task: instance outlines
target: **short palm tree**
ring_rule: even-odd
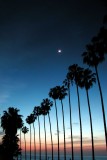
[[[35,119],[35,118],[33,114],[29,114],[31,115],[27,116],[26,121],[29,125],[30,127],[30,160],[31,160],[31,124],[34,123]]]
[[[10,108],[9,106],[8,111],[4,111],[4,114],[1,118],[1,126],[5,132],[5,134],[15,135],[16,134],[18,129],[20,129],[23,123],[22,117],[23,116],[18,114],[19,110],[19,109],[11,107]],[[11,126],[14,126],[12,127],[10,127],[10,126],[11,123]]]
[[[73,139],[72,126],[72,111],[71,102],[70,89],[71,81],[67,76],[66,78],[63,82],[64,86],[67,87],[68,92],[69,106],[70,120],[70,124],[71,138],[71,150],[72,156],[72,160],[74,160],[74,149],[73,145],[74,147],[73,143]]]
[[[82,77],[79,83],[79,85],[82,89],[84,87],[86,91],[88,106],[90,121],[91,135],[92,145],[92,160],[95,160],[94,145],[93,129],[92,122],[91,110],[90,106],[89,95],[88,90],[94,85],[92,84],[96,82],[95,73],[91,73],[93,72],[89,69],[84,69],[83,74],[82,72]]]
[[[82,54],[83,60],[84,63],[90,66],[95,68],[97,80],[100,94],[102,109],[103,118],[104,128],[105,136],[106,148],[107,150],[107,132],[106,128],[107,128],[106,124],[106,120],[105,111],[103,97],[102,90],[99,77],[98,70],[98,65],[102,62],[103,62],[105,58],[104,56],[105,52],[104,47],[103,50],[100,44],[95,42],[96,41],[94,37],[94,40],[92,40],[92,44],[87,45],[86,48],[86,52],[85,52]],[[107,43],[106,46],[107,48]]]
[[[39,159],[41,160],[41,132],[40,123],[39,116],[43,113],[41,111],[41,107],[39,106],[35,106],[33,110],[33,113],[34,115],[38,120],[39,134],[39,138],[40,150]]]
[[[26,139],[25,134],[28,133],[29,129],[25,126],[22,128],[22,132],[24,135],[25,147],[25,160],[27,160],[26,153]]]
[[[49,97],[53,98],[55,104],[56,116],[57,129],[57,133],[58,145],[58,160],[60,160],[60,155],[59,142],[59,130],[58,117],[57,109],[56,100],[58,99],[59,95],[58,89],[57,86],[55,87],[50,89],[49,96]]]
[[[20,149],[18,144],[19,140],[18,135],[17,135],[10,137],[10,136],[5,134],[2,139],[2,154],[5,160],[14,160],[13,156],[14,158],[15,156],[18,160],[18,155],[21,154]]]
[[[49,110],[50,112],[52,105],[53,107],[53,103],[54,102],[50,101],[51,100],[47,98],[42,100],[44,101],[41,103],[41,106],[43,115],[48,115],[49,122],[50,128],[51,141],[52,151],[52,160],[53,160],[54,156],[53,158],[53,141],[52,130],[50,117]],[[45,142],[46,142],[46,138],[45,137]],[[44,126],[45,126],[45,125],[44,124]],[[46,144],[46,143],[45,143],[45,144]]]
[[[67,76],[67,78],[71,80],[71,82],[75,83],[77,92],[78,102],[78,107],[79,115],[80,129],[80,141],[81,155],[81,160],[83,160],[83,149],[82,134],[82,125],[81,114],[80,103],[79,88],[78,82],[79,82],[81,78],[81,74],[83,70],[84,69],[80,67],[76,64],[69,66]]]
[[[23,116],[18,113],[20,111],[16,108],[10,107],[9,106],[8,111],[4,111],[4,113],[2,117],[1,118],[1,127],[3,128],[5,135],[3,136],[3,140],[2,144],[3,144],[6,154],[7,152],[8,159],[11,158],[9,159],[13,159],[14,156],[19,156],[17,155],[22,153],[20,152],[21,148],[20,150],[18,143],[19,141],[19,137],[18,139],[17,133],[18,129],[20,129],[23,123],[22,117]],[[10,147],[9,145],[10,143]]]

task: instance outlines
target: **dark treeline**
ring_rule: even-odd
[[[57,106],[57,100],[60,100],[61,104],[63,128],[64,150],[64,160],[66,160],[66,132],[65,125],[64,106],[63,101],[66,96],[68,97],[69,107],[69,115],[70,119],[69,126],[70,124],[71,144],[71,160],[74,160],[74,144],[73,140],[72,121],[72,112],[71,97],[70,88],[74,85],[76,89],[78,104],[78,110],[80,130],[80,144],[81,158],[79,159],[83,160],[83,133],[82,126],[81,113],[80,96],[79,89],[85,89],[87,100],[89,114],[90,124],[91,137],[92,149],[92,160],[95,160],[94,140],[93,131],[93,123],[92,119],[90,99],[89,90],[95,83],[98,85],[101,102],[101,104],[103,119],[105,139],[105,147],[107,151],[107,130],[105,110],[103,95],[98,72],[98,68],[99,64],[103,62],[105,60],[107,52],[107,16],[105,16],[104,19],[104,24],[97,35],[97,36],[93,37],[90,43],[91,44],[86,45],[86,50],[82,55],[83,63],[88,65],[87,69],[82,67],[77,64],[73,64],[68,67],[68,71],[64,81],[63,82],[61,86],[56,86],[50,89],[49,93],[49,97],[53,99],[53,102],[51,99],[47,98],[42,101],[39,106],[35,106],[31,114],[27,116],[26,121],[29,125],[29,129],[25,126],[22,119],[22,115],[19,114],[19,110],[17,108],[9,107],[7,111],[4,111],[4,112],[1,118],[1,126],[3,129],[4,133],[0,147],[0,159],[7,160],[13,160],[15,156],[16,157],[22,159],[21,152],[21,135],[23,132],[24,136],[25,152],[25,160],[27,159],[26,152],[26,135],[29,130],[30,134],[30,150],[29,159],[31,160],[32,158],[32,135],[31,126],[33,123],[34,141],[34,159],[36,160],[37,155],[36,146],[36,139],[35,134],[36,136],[35,126],[34,124],[37,119],[38,124],[39,136],[39,159],[41,160],[41,126],[39,116],[43,115],[44,126],[45,144],[45,160],[48,160],[47,149],[47,139],[46,122],[45,117],[48,116],[50,133],[51,141],[51,154],[52,160],[54,160],[53,147],[53,139],[51,119],[50,115],[51,107],[54,106],[55,108],[56,117],[57,133],[58,160],[60,160],[59,134],[59,126]],[[20,128],[20,136],[16,133]],[[94,73],[90,68],[90,67],[94,67]]]

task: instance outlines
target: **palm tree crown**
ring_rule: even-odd
[[[28,124],[32,124],[35,120],[35,118],[34,114],[30,114],[26,119],[26,121]]]
[[[26,134],[26,132],[27,134],[29,130],[25,125],[22,129],[22,133]]]
[[[88,64],[88,65],[93,67],[93,66],[97,67],[99,64],[100,63],[104,61],[105,59],[104,55],[104,51],[100,51],[103,50],[100,48],[102,48],[100,43],[100,47],[99,44],[97,44],[93,43],[95,44],[90,44],[86,46],[86,50],[88,50],[82,54],[83,58],[83,62],[86,64]]]
[[[17,133],[17,129],[20,129],[22,127],[23,123],[22,119],[22,115],[20,115],[18,114],[19,110],[16,108],[10,107],[9,106],[8,111],[4,111],[4,114],[1,118],[1,127],[3,127],[3,129],[5,132],[5,134],[11,134],[15,135]],[[11,126],[13,127],[10,127]]]
[[[58,99],[59,95],[58,86],[55,87],[50,89],[49,96],[50,97],[54,99],[54,100]]]
[[[36,119],[38,115],[39,117],[42,113],[41,108],[40,106],[35,106],[33,112],[33,113],[35,117]]]
[[[47,98],[42,100],[44,101],[41,103],[41,110],[43,115],[47,115],[51,109],[52,105],[53,107],[53,102],[51,101]]]
[[[96,74],[92,72],[88,67],[87,69],[84,69],[83,73],[82,71],[82,75],[81,78],[79,82],[79,85],[82,89],[84,86],[86,90],[90,89],[93,85],[94,82],[95,84],[96,80]]]
[[[78,85],[80,78],[81,80],[81,75],[83,71],[83,68],[80,67],[76,64],[72,64],[74,65],[69,66],[67,75],[67,79],[71,80],[72,85],[74,82],[77,86]]]

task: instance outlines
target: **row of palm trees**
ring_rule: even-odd
[[[74,145],[73,140],[72,119],[72,114],[71,97],[70,88],[75,84],[77,94],[78,106],[79,121],[80,129],[80,142],[81,156],[81,160],[83,160],[83,138],[82,129],[81,110],[80,99],[79,88],[83,89],[84,88],[86,92],[87,101],[89,114],[90,122],[91,137],[92,149],[92,159],[95,160],[94,145],[93,129],[93,125],[91,111],[89,94],[89,90],[93,85],[93,84],[97,82],[99,89],[102,111],[104,127],[105,138],[106,150],[107,148],[107,131],[105,111],[104,104],[103,96],[100,82],[99,78],[98,69],[99,64],[104,61],[106,56],[107,50],[107,30],[104,26],[102,29],[101,27],[99,34],[95,37],[92,40],[90,44],[86,46],[86,50],[87,51],[82,54],[83,60],[83,62],[89,66],[90,67],[94,67],[95,69],[95,73],[94,73],[88,68],[85,69],[81,67],[77,64],[70,65],[68,68],[68,71],[64,81],[63,82],[61,86],[56,86],[50,89],[49,93],[49,97],[53,99],[56,113],[57,134],[58,148],[58,160],[60,160],[60,156],[59,137],[59,126],[57,106],[57,100],[60,100],[62,109],[63,130],[64,142],[64,160],[66,160],[66,132],[65,125],[64,108],[63,101],[66,96],[68,96],[70,119],[71,142],[71,159],[74,160]],[[23,133],[24,133],[25,147],[25,159],[27,159],[26,152],[26,139],[25,134],[30,130],[30,155],[29,159],[31,160],[32,154],[31,156],[32,145],[31,141],[32,139],[31,128],[31,124],[33,124],[34,136],[34,159],[36,160],[37,155],[36,152],[36,132],[34,123],[36,119],[38,121],[39,139],[40,148],[39,149],[39,159],[41,160],[41,129],[40,120],[39,118],[42,114],[44,118],[44,125],[45,145],[45,159],[47,160],[48,159],[47,154],[47,139],[46,122],[45,118],[46,114],[48,116],[50,132],[51,139],[52,159],[53,160],[54,159],[53,148],[53,138],[51,121],[50,114],[51,108],[53,105],[53,103],[48,97],[41,102],[40,106],[35,106],[31,114],[26,118],[26,122],[30,125],[30,129],[23,125],[23,123],[20,124],[20,128]],[[20,133],[20,149],[21,147],[21,132]],[[5,127],[5,124],[1,126]],[[16,128],[15,133],[15,135],[17,130]],[[9,129],[9,127],[6,128]]]
[[[38,120],[39,136],[40,151],[39,158],[41,160],[41,127],[40,123],[39,116],[42,115],[44,116],[44,126],[45,142],[45,156],[47,160],[47,141],[46,136],[47,138],[46,133],[46,126],[45,117],[47,114],[48,116],[48,117],[50,128],[51,141],[52,151],[52,158],[53,156],[53,139],[52,132],[51,121],[49,112],[53,104],[52,100],[51,102],[47,97],[45,100],[44,98],[41,104],[41,106],[35,106],[33,112],[26,118],[26,122],[30,125],[30,160],[31,158],[31,125],[33,122],[34,137],[34,151],[35,155],[34,157],[36,160],[36,143],[35,134],[35,130],[34,123],[36,119]],[[25,135],[28,131],[28,129],[25,125],[22,129],[22,131]],[[25,158],[26,156],[26,151],[25,153]],[[25,146],[26,148],[26,145]]]
[[[80,124],[80,136],[81,156],[81,160],[83,160],[83,139],[82,130],[81,111],[79,90],[79,88],[84,88],[86,92],[88,108],[90,121],[91,136],[92,148],[92,159],[95,160],[94,146],[93,127],[91,111],[89,95],[89,90],[97,80],[97,84],[98,84],[101,101],[102,113],[103,117],[104,129],[105,136],[106,150],[107,148],[107,139],[106,120],[105,111],[103,98],[101,86],[99,78],[98,69],[99,64],[105,60],[105,56],[107,52],[107,29],[103,27],[104,28],[101,28],[99,33],[95,38],[94,36],[91,42],[91,43],[86,46],[86,50],[87,51],[82,54],[83,60],[83,62],[89,66],[90,68],[90,66],[95,68],[95,73],[94,73],[88,68],[85,69],[81,67],[76,64],[69,66],[68,71],[68,72],[64,81],[63,82],[62,86],[57,86],[53,88],[51,88],[49,93],[49,97],[53,99],[54,101],[56,113],[57,134],[58,146],[58,160],[60,159],[59,137],[59,129],[58,114],[56,100],[58,99],[61,101],[62,111],[63,126],[64,140],[64,160],[66,160],[66,153],[65,128],[65,123],[64,112],[63,99],[68,95],[69,106],[70,120],[71,140],[71,146],[72,160],[74,160],[74,149],[73,144],[72,123],[72,109],[71,104],[70,87],[74,84],[75,84],[77,93],[78,101],[79,122]],[[27,117],[26,121],[30,124],[33,122],[28,122],[28,117],[32,117],[33,114],[34,119],[38,119],[39,132],[40,150],[40,160],[41,160],[41,142],[40,129],[40,125],[39,116],[42,115],[44,116],[44,124],[45,144],[45,159],[47,160],[47,147],[46,130],[45,121],[45,117],[47,114],[49,118],[50,130],[52,149],[52,160],[53,160],[53,142],[52,131],[51,122],[49,114],[49,112],[53,104],[51,100],[47,98],[48,99],[44,99],[40,106],[35,107],[32,114],[31,115]],[[31,158],[31,151],[30,153],[30,160]]]
[[[49,96],[54,99],[56,114],[57,131],[58,147],[58,159],[60,159],[59,139],[59,130],[58,117],[56,100],[58,99],[61,101],[62,109],[63,124],[64,138],[64,159],[66,160],[66,149],[65,132],[65,128],[63,103],[62,99],[63,100],[67,94],[69,98],[70,122],[71,130],[71,143],[72,159],[74,160],[73,140],[72,129],[72,118],[71,109],[70,90],[70,85],[74,83],[75,83],[77,91],[78,103],[79,118],[80,124],[80,133],[81,151],[81,159],[83,159],[83,146],[82,128],[81,113],[80,100],[79,91],[79,87],[81,88],[85,88],[86,92],[88,106],[90,121],[91,134],[92,146],[92,156],[93,160],[95,160],[94,147],[93,129],[92,122],[91,109],[90,107],[89,94],[88,90],[91,88],[96,81],[96,74],[92,72],[88,67],[88,69],[84,69],[80,67],[76,64],[73,65],[69,67],[69,71],[66,78],[63,83],[64,83],[64,85],[55,87],[50,89]],[[44,116],[44,124],[45,142],[45,157],[47,160],[47,147],[46,132],[45,121],[45,117],[48,113],[50,128],[51,139],[52,151],[52,159],[54,158],[53,155],[53,139],[52,135],[51,122],[49,114],[50,108],[52,107],[53,103],[47,98],[48,99],[44,99],[40,106],[35,107],[32,114],[29,116],[28,116],[26,120],[29,125],[30,123],[30,129],[31,127],[31,123],[34,123],[34,120],[38,118],[39,134],[40,145],[41,143],[40,126],[39,116],[42,115]],[[30,142],[30,160],[31,158],[31,141]],[[41,145],[40,146],[40,160],[41,158]],[[30,137],[31,135],[31,128],[30,130]],[[35,142],[35,137],[34,139],[34,144]],[[28,120],[29,118],[29,122]],[[31,136],[30,139],[31,140]],[[35,136],[35,133],[34,134]],[[36,158],[36,155],[35,156]]]

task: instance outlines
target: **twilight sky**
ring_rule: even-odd
[[[54,87],[57,85],[61,85],[66,75],[68,66],[72,64],[77,63],[81,66],[86,67],[82,62],[81,54],[85,51],[85,45],[90,42],[91,38],[98,33],[99,30],[102,25],[103,17],[107,12],[106,1],[102,0],[65,0],[35,0],[37,1],[29,0],[12,0],[8,1],[2,0],[0,2],[0,114],[10,106],[16,107],[20,109],[20,113],[24,116],[24,120],[32,111],[34,106],[41,103],[43,98],[47,98],[50,88]],[[98,88],[97,85],[90,92],[90,100],[92,103],[92,110],[94,130],[94,134],[97,146],[97,140],[104,139],[104,138],[101,109]],[[86,101],[85,92],[80,90],[81,98],[81,108],[83,124],[83,132],[85,141],[88,143],[90,137],[89,118],[88,114],[88,110],[86,106]],[[79,142],[79,130],[78,117],[77,102],[75,87],[73,87],[72,91],[73,93],[72,97],[73,112],[73,130],[75,141]],[[100,65],[99,69],[103,92],[105,105],[107,105],[106,92],[105,86],[107,81],[106,68],[107,70],[107,61]],[[67,107],[65,112],[66,122],[66,138],[69,144],[69,128],[68,109]],[[55,120],[53,115],[55,111],[53,106],[51,113],[54,128],[56,128]],[[62,120],[60,111],[61,107],[59,107],[60,130],[62,135]],[[68,107],[67,97],[64,101],[65,106]],[[57,139],[56,134],[56,130],[52,129],[56,140]],[[58,49],[62,50],[61,54],[57,53]],[[41,118],[41,124],[42,122],[42,116]],[[63,135],[61,140],[63,141]],[[106,112],[107,114],[107,107]],[[48,124],[47,127],[48,130]],[[101,143],[102,146],[102,140]]]

